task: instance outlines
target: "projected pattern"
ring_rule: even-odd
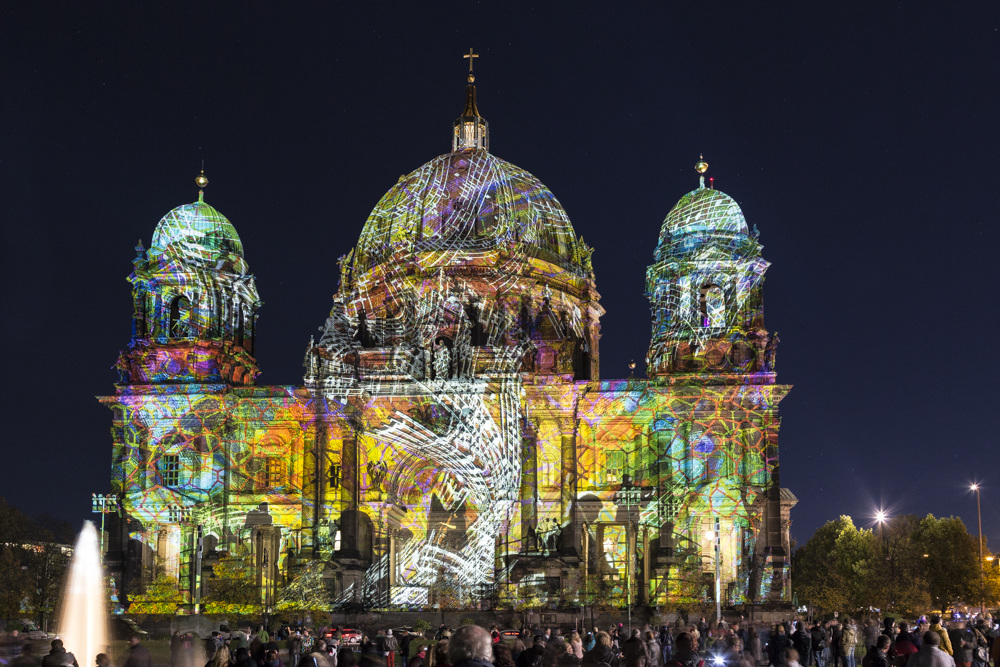
[[[575,233],[559,202],[534,176],[474,146],[437,157],[399,180],[372,211],[355,248],[340,260],[340,286],[328,319],[306,349],[304,387],[253,387],[258,371],[253,355],[259,299],[234,227],[203,200],[176,209],[159,222],[149,252],[138,246],[133,275],[134,336],[116,365],[123,379],[116,396],[101,399],[114,410],[114,490],[132,520],[119,548],[126,554],[129,539],[141,544],[142,563],[120,564],[137,581],[150,578],[158,560],[194,596],[195,535],[204,536],[206,563],[244,546],[256,556],[264,599],[314,558],[327,562],[339,603],[450,607],[643,602],[661,604],[711,598],[715,528],[718,520],[723,593],[728,602],[788,599],[784,562],[791,495],[779,493],[777,473],[777,406],[789,387],[773,384],[776,337],[764,329],[760,291],[767,264],[735,201],[703,186],[682,198],[665,220],[647,282],[653,320],[646,379],[598,381],[600,308],[588,247]]]

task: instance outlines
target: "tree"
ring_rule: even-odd
[[[929,513],[917,526],[913,536],[914,543],[920,551],[924,564],[924,571],[931,600],[935,608],[944,611],[953,603],[960,600],[977,602],[980,595],[979,581],[978,542],[967,530],[961,519],[954,517],[937,519]]]
[[[869,586],[869,574],[875,559],[875,543],[870,531],[856,529],[850,516],[842,516],[822,526],[793,556],[793,586],[800,602],[828,611],[842,610],[855,611],[872,605],[873,596]]]
[[[173,615],[185,601],[184,595],[179,589],[177,578],[161,572],[146,589],[144,593],[132,596],[128,611],[130,615],[159,614]]]
[[[903,515],[891,518],[880,531],[872,531],[876,544],[876,560],[871,571],[870,587],[876,592],[877,607],[896,616],[912,616],[929,608],[931,600],[928,594],[922,552],[913,537],[921,519],[915,515]]]
[[[228,554],[220,557],[217,563],[213,566],[211,582],[208,593],[205,597],[207,601],[244,605],[261,605],[261,597],[260,590],[257,584],[257,572],[249,555],[243,554]]]
[[[69,561],[67,553],[61,545],[57,544],[53,529],[59,530],[59,538],[66,542],[72,541],[72,531],[65,522],[46,517],[40,517],[33,520],[0,497],[0,579],[0,612],[20,615],[21,606],[24,601],[40,626],[44,627],[45,622],[54,612]]]
[[[980,595],[978,560],[978,544],[958,518],[937,519],[930,514],[922,519],[914,515],[901,515],[890,520],[878,530],[857,529],[849,517],[843,516],[824,525],[793,556],[794,587],[799,600],[828,612],[839,610],[853,612],[872,607],[897,616],[909,616],[933,607],[943,610],[958,600],[978,602]],[[986,582],[986,593],[988,600],[994,589],[991,579]],[[998,573],[996,591],[1000,595],[1000,573]]]
[[[53,616],[60,594],[69,562],[69,557],[58,544],[41,544],[25,549],[28,581],[28,602],[38,625],[44,628],[47,620]]]
[[[28,577],[21,564],[23,555],[21,549],[4,544],[0,544],[0,618],[9,621],[20,616],[21,606],[28,594]]]

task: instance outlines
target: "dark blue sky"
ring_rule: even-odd
[[[796,386],[782,406],[781,477],[801,501],[793,513],[792,536],[803,542],[820,524],[845,512],[866,523],[880,502],[898,512],[960,516],[975,531],[975,500],[968,482],[982,479],[984,533],[1000,544],[997,406],[999,183],[1000,7],[997,3],[698,3],[636,2],[612,10],[612,3],[82,3],[33,1],[4,3],[0,16],[0,187],[3,198],[0,292],[4,362],[1,494],[26,512],[46,511],[79,523],[89,510],[89,493],[108,490],[111,415],[92,398],[113,391],[112,364],[129,337],[129,274],[136,239],[147,243],[162,214],[197,197],[193,179],[203,158],[211,182],[205,197],[237,226],[264,302],[257,345],[263,384],[298,384],[305,345],[327,314],[337,278],[336,259],[354,245],[369,211],[399,176],[450,149],[450,123],[462,109],[466,51],[476,48],[480,111],[491,121],[491,151],[538,176],[563,203],[577,231],[592,247],[602,305],[601,375],[621,378],[631,357],[641,362],[649,342],[649,315],[643,289],[661,221],[679,197],[697,185],[693,165],[703,152],[718,187],[734,197],[760,233],[770,267],[765,290],[767,325],[780,333],[778,380]]]

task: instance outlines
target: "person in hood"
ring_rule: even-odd
[[[396,653],[399,649],[399,644],[398,639],[394,636],[391,629],[387,629],[385,635],[383,646],[385,654],[386,667],[395,667],[395,661]]]

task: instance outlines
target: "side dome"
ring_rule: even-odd
[[[555,196],[532,174],[483,150],[460,150],[440,156],[401,178],[382,198],[368,218],[362,231],[354,260],[359,268],[369,268],[388,260],[399,252],[430,252],[444,250],[484,250],[504,244],[522,244],[530,254],[565,267],[584,270],[584,245],[578,242],[568,216]]]
[[[749,233],[744,215],[738,204],[729,196],[718,190],[701,187],[683,196],[668,214],[662,225],[654,257],[659,262],[669,257],[691,253],[710,241],[738,241],[746,238]]]
[[[210,265],[217,269],[228,268],[237,273],[245,272],[246,267],[243,258],[243,246],[235,228],[230,221],[213,207],[201,201],[180,206],[167,213],[157,224],[147,256],[150,263],[177,263],[193,265]]]

